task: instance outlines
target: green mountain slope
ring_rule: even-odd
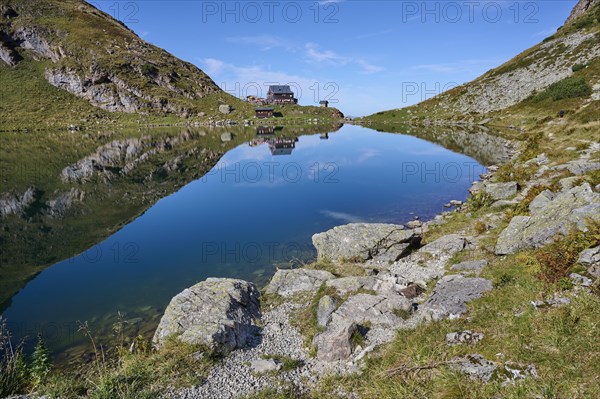
[[[249,116],[252,110],[249,105],[225,93],[203,72],[192,64],[182,61],[163,50],[144,41],[118,21],[81,0],[0,0],[0,113],[3,129],[19,127],[37,128],[59,124],[84,124],[95,121],[104,124],[124,122],[136,122],[143,114],[146,121],[160,118],[163,123],[166,117],[173,119],[218,115],[218,105],[227,103],[235,108],[231,118]]]
[[[600,94],[600,1],[581,0],[566,24],[552,36],[471,82],[464,84],[414,106],[377,113],[361,120],[367,123],[408,123],[442,125],[452,124],[473,125],[480,123],[504,126],[529,126],[546,122],[557,117],[561,109],[574,121],[583,124],[598,119]]]

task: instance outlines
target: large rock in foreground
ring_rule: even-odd
[[[420,236],[412,230],[404,230],[404,226],[388,224],[350,224],[336,227],[326,232],[313,235],[312,240],[317,250],[319,258],[328,259],[332,261],[337,261],[341,259],[366,261],[372,259],[395,261],[404,256],[412,245],[416,245],[420,240]]]
[[[206,345],[212,350],[225,353],[235,349],[245,347],[249,338],[253,337],[256,331],[255,320],[260,317],[259,292],[254,284],[242,280],[210,278],[185,290],[173,298],[167,308],[155,333],[153,341],[159,346],[170,336],[176,336],[180,341],[189,343]]]
[[[546,205],[530,209],[531,216],[517,216],[512,219],[509,225],[500,235],[498,239],[495,252],[499,255],[511,254],[526,248],[537,248],[550,243],[557,234],[567,234],[571,228],[575,227],[583,231],[586,227],[585,222],[587,218],[600,219],[600,194],[593,192],[589,184],[585,184],[560,193],[550,201],[547,197],[547,193],[539,194],[545,196]],[[535,203],[542,203],[536,199]]]

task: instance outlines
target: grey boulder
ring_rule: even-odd
[[[518,185],[516,182],[500,183],[496,183],[484,182],[484,191],[495,201],[508,199],[516,195],[518,190]]]
[[[277,294],[286,297],[303,292],[312,292],[317,291],[324,282],[335,278],[335,276],[327,271],[307,269],[292,269],[290,270],[278,270],[271,280],[266,289],[267,294]]]
[[[154,335],[153,341],[157,346],[161,346],[169,336],[174,336],[180,341],[192,344],[206,345],[210,349],[217,352],[226,353],[237,348],[243,348],[255,335],[256,331],[255,320],[261,317],[259,301],[260,293],[254,284],[242,280],[210,278],[183,291],[172,299],[165,312]]]
[[[321,327],[326,327],[329,322],[331,318],[332,313],[336,310],[337,304],[336,299],[328,295],[324,295],[319,301],[317,308],[317,324]]]
[[[414,230],[404,230],[404,226],[387,224],[368,224],[361,223],[338,226],[326,232],[313,235],[312,241],[317,250],[319,258],[335,261],[341,260],[355,260],[364,261],[376,258],[383,261],[395,261],[406,254],[411,246],[418,244],[420,237]]]
[[[422,312],[434,320],[439,320],[445,318],[455,318],[460,316],[467,311],[466,303],[474,299],[479,298],[486,292],[491,291],[493,287],[492,283],[488,280],[481,278],[467,278],[460,275],[449,275],[443,277],[435,286],[429,300],[423,305]]]
[[[315,336],[314,343],[317,349],[317,359],[328,362],[343,360],[347,359],[352,353],[352,345],[351,340],[352,334],[357,330],[357,325],[353,322],[344,322],[335,324],[319,335]]]
[[[219,106],[219,111],[224,114],[228,114],[230,113],[232,109],[231,106],[230,106],[226,104],[223,104]]]
[[[361,289],[372,290],[377,286],[378,280],[373,277],[351,276],[349,277],[345,277],[333,279],[326,282],[326,286],[329,287],[334,288],[340,295],[344,295],[351,292],[355,292],[361,290]]]
[[[596,278],[600,278],[600,246],[586,250],[581,253],[578,262],[586,266],[589,274]]]
[[[533,199],[529,206],[529,210],[531,213],[535,213],[540,210],[541,210],[550,204],[553,199],[555,198],[555,194],[549,190],[545,190]]]
[[[428,253],[437,256],[446,255],[450,256],[472,246],[471,240],[469,238],[454,234],[450,234],[442,237],[426,245],[419,249],[419,253]]]
[[[600,246],[599,246],[592,248],[582,251],[579,257],[578,262],[585,265],[592,265],[600,263]]]

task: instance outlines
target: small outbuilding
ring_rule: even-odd
[[[272,118],[274,115],[274,109],[272,108],[257,108],[255,109],[256,115],[256,117],[261,119],[266,118]]]
[[[321,107],[327,108],[329,105],[329,101],[325,100],[323,100],[319,102],[320,106]]]

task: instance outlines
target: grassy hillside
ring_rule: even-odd
[[[481,124],[531,129],[558,121],[560,110],[565,110],[567,124],[586,125],[600,119],[600,18],[600,3],[596,6],[540,43],[473,81],[455,88],[415,106],[380,112],[358,120],[362,123],[391,124],[399,123],[444,125],[455,124],[467,126]]]
[[[143,40],[121,23],[82,0],[0,0],[0,87],[0,131],[76,126],[196,123],[208,124],[220,120],[241,120],[254,118],[254,106],[225,93],[200,69]],[[278,109],[285,118],[302,116],[331,119],[341,117],[337,110],[294,106]],[[223,104],[229,105],[234,109],[228,114],[219,113],[219,106]]]

